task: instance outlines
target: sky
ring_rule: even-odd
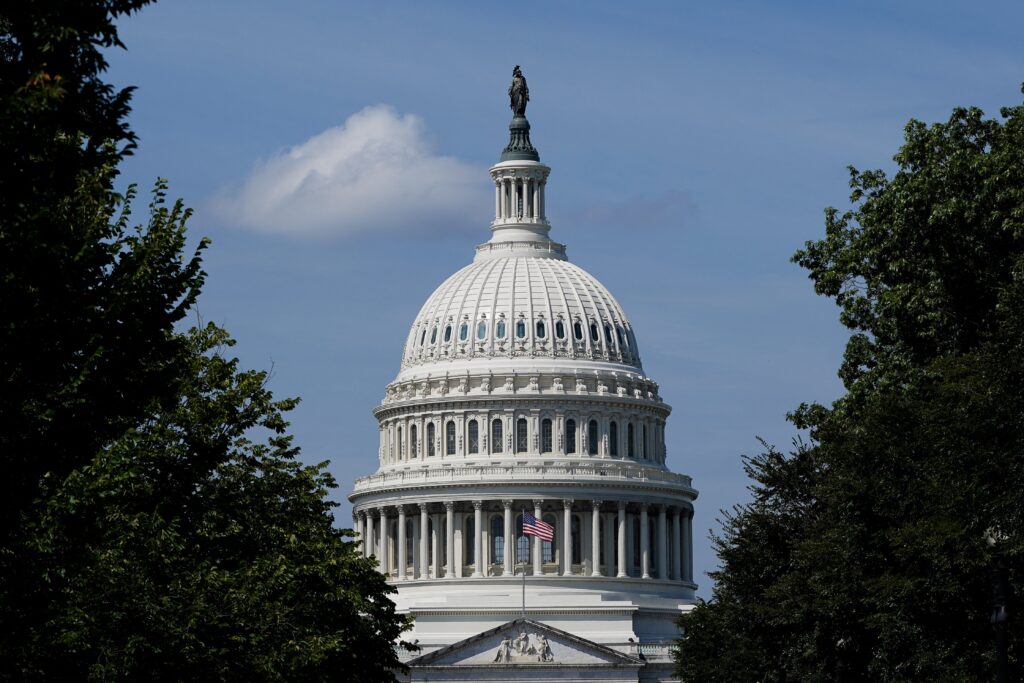
[[[371,413],[397,371],[409,324],[434,287],[473,258],[473,246],[488,239],[494,201],[488,172],[507,140],[507,86],[516,63],[529,80],[531,139],[552,172],[546,192],[552,239],[567,244],[570,259],[599,278],[624,307],[637,335],[645,369],[673,409],[666,433],[669,467],[692,476],[697,490],[694,549],[699,595],[710,598],[708,572],[718,565],[709,538],[723,510],[749,499],[742,457],[762,450],[759,439],[787,450],[797,434],[784,416],[802,402],[831,402],[843,391],[836,374],[846,337],[832,301],[816,296],[806,274],[788,259],[806,241],[823,237],[825,207],[849,207],[848,167],[891,169],[906,120],[945,121],[954,106],[978,106],[991,115],[1020,101],[1024,67],[1019,35],[1024,5],[1015,2],[875,2],[531,2],[502,3],[183,1],[156,4],[119,23],[126,50],[109,53],[111,82],[137,88],[130,120],[141,146],[122,168],[122,183],[137,182],[144,193],[159,176],[196,211],[189,225],[193,243],[208,235],[207,284],[193,319],[221,323],[239,340],[235,350],[246,367],[271,370],[274,394],[303,398],[292,416],[292,432],[307,462],[331,461],[340,524],[349,524],[351,481],[376,470],[378,433]]]

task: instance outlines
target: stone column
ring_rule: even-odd
[[[390,527],[386,507],[380,507],[380,544],[378,557],[380,569],[386,576],[390,576],[389,547],[389,541]]]
[[[483,500],[473,501],[474,513],[474,560],[475,566],[471,577],[482,577],[483,560],[482,535],[482,514]]]
[[[420,511],[419,532],[419,551],[420,557],[419,568],[419,578],[424,579],[429,578],[430,574],[429,565],[429,527],[427,505],[426,503],[419,503],[418,506]]]
[[[400,580],[406,580],[407,562],[407,541],[406,518],[406,511],[404,505],[398,505],[398,552],[397,552],[398,566],[397,578]]]
[[[591,523],[592,561],[591,576],[598,577],[602,576],[600,549],[601,545],[600,524],[600,507],[603,501],[592,501]]]
[[[614,513],[603,513],[604,521],[604,536],[602,540],[602,544],[604,553],[604,576],[614,576],[616,571],[614,562],[615,532],[615,517]]]
[[[365,556],[365,513],[361,511],[355,512],[355,518],[356,526],[355,530],[357,534],[359,552]]]
[[[507,499],[502,501],[504,512],[504,529],[503,576],[509,576],[513,575],[514,554],[513,524],[512,510],[513,500]]]
[[[644,502],[641,506],[640,523],[641,565],[642,578],[646,579],[650,578],[649,568],[650,564],[650,538],[648,520],[648,505]]]
[[[535,220],[540,218],[538,201],[539,195],[539,180],[535,179],[532,183],[532,213]]]
[[[375,530],[374,517],[372,511],[368,511],[365,513],[366,519],[366,539],[363,545],[363,551],[364,557],[370,557],[375,555]]]
[[[573,576],[572,569],[572,509],[574,501],[571,499],[563,499],[564,510],[563,519],[564,534],[563,543],[563,576]]]
[[[672,517],[673,560],[672,569],[672,579],[678,581],[682,579],[682,568],[681,563],[682,557],[681,548],[682,544],[681,529],[681,512],[679,508],[675,508]]]
[[[693,509],[687,509],[684,525],[685,544],[684,549],[685,564],[684,579],[693,582],[692,527]]]
[[[454,577],[454,502],[448,501],[444,503],[446,511],[446,542],[445,577],[448,578]]]
[[[542,540],[539,536],[532,536],[533,552],[533,574],[538,576],[543,573]],[[542,521],[542,500],[534,500],[534,516],[538,521]]]
[[[658,505],[659,511],[657,526],[658,537],[657,541],[658,545],[658,578],[664,580],[668,578],[668,559],[667,536],[667,511],[665,505]]]
[[[500,218],[501,208],[501,197],[500,182],[495,187],[496,191],[495,194],[495,218],[496,220]]]
[[[623,500],[618,502],[618,536],[617,543],[618,557],[617,578],[627,577],[626,564],[626,504]]]

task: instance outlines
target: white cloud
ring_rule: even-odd
[[[258,231],[299,235],[342,236],[371,231],[412,231],[444,227],[487,226],[489,200],[487,170],[451,157],[435,155],[420,118],[412,114],[400,115],[389,106],[380,105],[365,108],[342,123],[256,164],[239,186],[222,191],[213,203],[213,211],[225,222]]]

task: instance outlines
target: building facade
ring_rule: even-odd
[[[474,261],[451,276],[429,296],[409,330],[399,372],[374,412],[380,429],[379,470],[356,481],[350,499],[365,555],[374,557],[397,589],[396,606],[416,619],[410,638],[423,648],[410,663],[412,680],[502,680],[525,676],[538,680],[668,680],[677,617],[694,603],[691,520],[696,492],[689,477],[668,470],[664,428],[671,409],[659,396],[658,384],[644,374],[634,329],[618,302],[597,279],[568,260],[565,246],[550,239],[545,207],[549,172],[531,142],[524,97],[514,98],[509,142],[490,172],[495,188],[495,213],[489,241],[476,247]],[[552,541],[523,534],[524,512],[553,526]]]

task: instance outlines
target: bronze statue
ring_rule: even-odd
[[[513,72],[513,78],[508,90],[508,94],[510,99],[510,106],[514,116],[525,116],[526,107],[529,100],[529,92],[526,80],[522,73],[519,65],[515,65]]]

